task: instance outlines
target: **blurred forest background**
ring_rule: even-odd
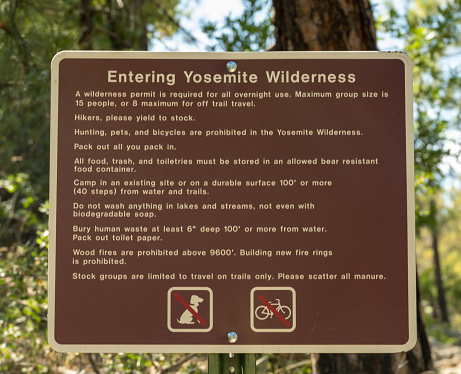
[[[50,61],[60,50],[154,50],[171,48],[171,36],[204,51],[257,51],[270,49],[275,42],[270,0],[241,0],[244,6],[241,14],[228,16],[220,23],[204,22],[195,26],[207,39],[206,45],[198,41],[195,31],[183,26],[192,9],[200,4],[200,0],[0,0],[0,373],[157,373],[178,372],[199,373],[206,372],[206,355],[118,354],[59,354],[51,350],[47,343],[47,297],[49,150],[50,106]],[[414,62],[415,174],[418,272],[427,331],[433,344],[461,345],[461,180],[459,175],[461,78],[461,0],[406,0],[406,2],[372,4],[380,49],[405,51]],[[297,373],[312,372],[308,354],[259,356],[258,372]]]

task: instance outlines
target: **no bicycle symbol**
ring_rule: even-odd
[[[292,332],[296,327],[296,294],[294,289],[290,287],[257,287],[252,289],[251,294],[251,327],[254,332]]]
[[[169,289],[167,302],[168,308],[168,329],[173,332],[209,332],[213,327],[213,293],[211,289],[207,287],[174,287]]]

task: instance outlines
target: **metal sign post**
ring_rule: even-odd
[[[255,354],[208,354],[208,374],[254,374],[256,371]]]
[[[49,343],[58,351],[93,352],[210,352],[210,368],[253,368],[255,352],[393,352],[411,349],[416,339],[415,296],[412,99],[411,62],[405,54],[376,52],[216,53],[60,52],[52,62],[49,300]],[[238,342],[228,338],[229,331],[238,334]]]

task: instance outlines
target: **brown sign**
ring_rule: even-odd
[[[390,352],[410,349],[415,341],[415,291],[411,63],[405,55],[382,53],[280,53],[188,54],[63,52],[53,60],[50,255],[50,297],[49,342],[55,350],[89,352]],[[237,341],[227,338],[229,332],[237,333]]]

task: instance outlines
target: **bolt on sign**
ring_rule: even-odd
[[[305,352],[391,352],[411,349],[416,339],[415,294],[412,98],[412,62],[402,53],[358,52],[326,53],[223,53],[61,52],[52,61],[49,342],[58,351],[101,352],[205,352],[212,353]]]

